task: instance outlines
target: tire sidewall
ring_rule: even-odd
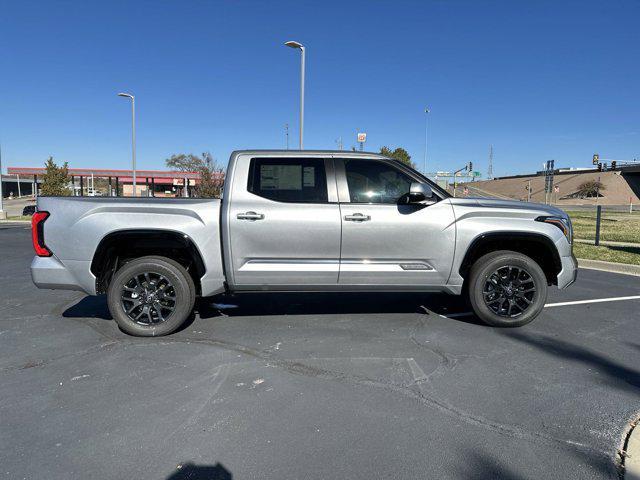
[[[539,265],[531,258],[516,252],[497,252],[480,258],[473,267],[471,271],[469,289],[469,299],[473,309],[477,316],[490,325],[500,327],[516,327],[524,325],[534,320],[542,310],[546,301],[547,293],[547,279]],[[510,265],[525,269],[533,279],[536,290],[532,303],[523,314],[513,319],[502,317],[493,312],[485,303],[483,293],[484,286],[489,276],[498,268]]]
[[[159,336],[168,334],[179,328],[184,322],[192,311],[195,299],[195,292],[192,279],[183,267],[175,262],[159,257],[142,257],[128,263],[119,269],[110,283],[108,291],[108,306],[112,316],[122,330],[129,334],[137,336]],[[142,325],[129,318],[122,307],[121,298],[123,285],[135,275],[145,272],[153,272],[165,276],[173,285],[176,295],[176,306],[171,316],[166,320],[160,323],[152,325]]]

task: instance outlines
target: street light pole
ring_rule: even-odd
[[[132,107],[132,161],[133,183],[133,197],[137,196],[136,179],[136,144],[135,121],[135,98],[133,95],[126,93],[118,93],[118,96],[130,98]]]
[[[428,135],[428,114],[431,112],[427,106],[425,109],[425,141],[424,162],[424,170],[423,172],[426,177],[427,171],[427,157]]]
[[[298,42],[294,41],[288,41],[284,44],[290,48],[299,49],[301,52],[301,73],[300,96],[300,130],[299,147],[301,151],[303,148],[303,142],[304,120],[304,103],[305,81],[305,54],[306,50],[304,46]]]
[[[2,177],[2,163],[1,150],[1,146],[0,149],[0,220],[5,219],[6,219],[6,214],[3,210],[3,198]]]

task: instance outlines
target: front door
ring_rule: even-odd
[[[336,159],[336,170],[339,188],[342,229],[342,246],[339,285],[373,285],[415,289],[446,284],[452,264],[455,245],[455,229],[453,208],[449,202],[439,201],[430,205],[412,205],[405,202],[411,183],[419,180],[389,161],[369,159]]]
[[[236,165],[229,201],[228,217],[230,249],[234,286],[240,289],[303,289],[307,286],[327,285],[336,287],[339,268],[341,222],[334,177],[332,160],[304,157],[296,158],[258,157],[240,156]]]

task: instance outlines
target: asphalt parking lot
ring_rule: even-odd
[[[566,479],[617,478],[616,454],[627,426],[640,409],[640,278],[581,269],[578,282],[566,291],[551,290],[546,310],[532,325],[510,330],[491,328],[478,323],[455,296],[405,294],[258,294],[214,299],[230,309],[203,302],[191,324],[173,336],[148,339],[130,337],[120,332],[108,314],[105,299],[73,292],[37,290],[30,281],[28,269],[32,253],[27,225],[0,225],[0,473],[4,478],[53,479],[142,479],[463,478],[562,478]],[[637,297],[624,300],[563,305],[552,304],[617,297]]]

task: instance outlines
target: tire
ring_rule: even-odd
[[[543,309],[547,296],[547,279],[540,266],[532,258],[517,252],[504,250],[490,253],[483,256],[474,263],[469,274],[468,296],[472,309],[479,318],[489,325],[499,327],[518,327],[529,323],[535,319]]]
[[[160,336],[170,334],[179,328],[191,314],[195,301],[195,286],[192,278],[182,265],[168,258],[157,256],[146,256],[128,262],[116,272],[109,286],[107,294],[108,307],[112,316],[123,331],[134,336]]]

